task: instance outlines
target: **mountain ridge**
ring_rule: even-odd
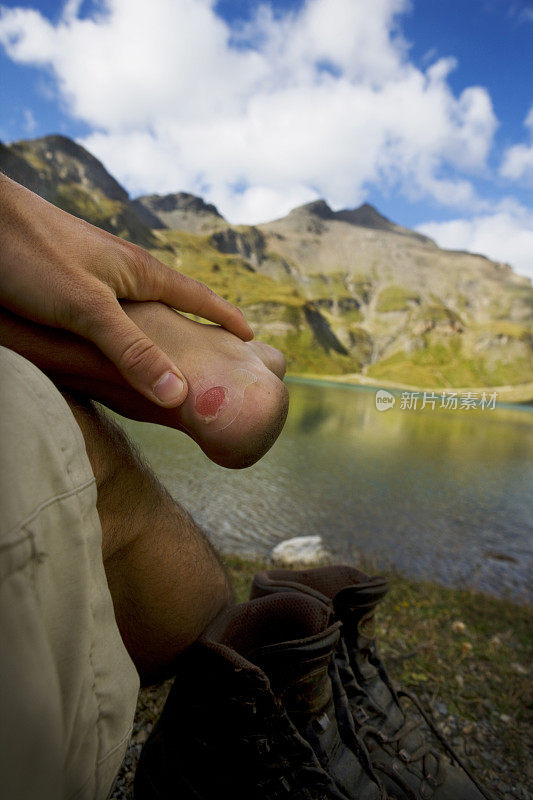
[[[362,373],[366,379],[389,380],[420,385],[449,386],[515,384],[533,380],[533,286],[508,266],[474,254],[440,249],[433,240],[392,222],[367,202],[357,208],[334,211],[323,198],[293,209],[285,217],[253,226],[228,224],[215,206],[188,192],[141,196],[134,200],[95,157],[70,139],[57,135],[5,145],[0,143],[0,169],[64,209],[146,247],[162,261],[210,285],[215,290],[243,308],[259,336],[286,352],[290,370],[301,373],[343,374]]]

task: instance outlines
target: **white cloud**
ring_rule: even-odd
[[[520,21],[525,22],[533,22],[533,8],[525,8],[520,11],[519,17]]]
[[[510,263],[520,273],[533,279],[533,210],[524,207],[512,200],[503,200],[493,212],[466,219],[457,219],[446,222],[428,222],[417,227],[418,231],[435,239],[438,245],[450,249],[465,250],[486,255],[494,260]]]
[[[66,111],[88,123],[95,131],[83,141],[133,193],[180,190],[199,191],[233,221],[254,222],[282,214],[292,205],[323,194],[336,207],[356,204],[371,182],[400,191],[410,199],[432,198],[447,206],[480,208],[471,178],[484,171],[497,123],[487,90],[471,86],[456,97],[447,79],[456,62],[444,58],[422,71],[409,62],[407,45],[398,31],[398,17],[409,9],[409,0],[307,0],[300,12],[274,15],[267,5],[260,6],[252,23],[233,30],[215,13],[213,0],[102,0],[92,17],[79,19],[79,2],[70,0],[60,21],[54,25],[33,9],[3,9],[0,15],[0,42],[14,62],[45,66],[55,77]]]
[[[500,169],[500,174],[504,177],[516,180],[533,181],[533,106],[532,106],[524,122],[524,126],[530,130],[531,145],[520,144],[512,146],[505,152]]]
[[[26,108],[23,113],[24,121],[24,127],[27,133],[31,135],[35,130],[37,126],[37,122],[36,121],[33,113],[30,109]]]

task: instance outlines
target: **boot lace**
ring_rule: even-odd
[[[399,689],[396,696],[408,699],[415,707],[433,734],[442,745],[448,754],[460,767],[484,797],[488,800],[494,800],[493,796],[477,779],[465,763],[459,756],[456,750],[452,747],[427,713],[416,696],[404,689]]]
[[[236,697],[232,700],[239,708],[240,713],[256,719],[261,725],[261,731],[239,737],[254,760],[258,762],[258,776],[262,773],[264,777],[256,782],[257,787],[261,789],[261,795],[268,800],[328,800],[331,796],[331,791],[324,783],[324,775],[318,763],[313,763],[306,751],[305,742],[300,740],[290,726],[281,703],[275,698],[272,708],[267,711],[264,707],[259,715],[257,704],[249,699]],[[344,796],[339,792],[338,800]]]
[[[401,744],[405,736],[422,727],[422,721],[407,718],[400,702],[400,698],[404,698],[412,703],[421,717],[450,758],[455,761],[484,797],[488,800],[494,800],[494,796],[479,782],[427,713],[416,696],[403,688],[397,689],[393,684],[378,653],[377,643],[374,638],[369,644],[368,648],[362,648],[356,651],[358,657],[368,658],[369,662],[374,666],[404,715],[404,722],[396,733],[387,736],[375,725],[364,723],[368,715],[362,705],[363,717],[359,733],[364,740],[366,734],[375,737],[382,744],[390,744],[400,759],[405,763],[421,762],[424,777],[430,785],[437,787],[444,767],[442,754],[436,752],[429,742],[424,742],[413,751]],[[408,795],[414,796],[409,787],[405,786]],[[436,770],[431,770],[431,765],[436,763]],[[394,773],[395,780],[399,780],[399,775]],[[432,759],[427,758],[431,755]]]

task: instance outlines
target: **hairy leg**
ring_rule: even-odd
[[[66,397],[84,436],[87,452],[97,481],[98,495],[97,507],[103,531],[102,548],[104,565],[120,633],[144,684],[161,680],[171,674],[174,658],[192,643],[231,599],[231,591],[218,557],[205,535],[188,514],[166,491],[123,432],[102,410],[78,398]]]

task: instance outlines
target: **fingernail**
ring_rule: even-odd
[[[164,403],[169,403],[179,399],[183,392],[184,383],[174,372],[168,372],[161,378],[155,386],[153,391],[158,400]]]

